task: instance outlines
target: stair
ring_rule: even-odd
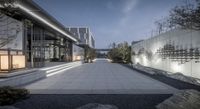
[[[82,65],[82,62],[80,61],[76,61],[78,62],[72,62],[64,64],[56,65],[50,67],[46,67],[38,69],[28,69],[20,71],[18,71],[8,74],[10,73],[1,74],[0,77],[0,87],[3,86],[22,86],[26,84],[32,83],[33,82],[47,77],[52,76],[59,73],[64,73],[64,71],[69,70],[69,69],[74,68],[78,66]]]
[[[54,75],[62,72],[70,69],[78,66],[82,65],[82,62],[80,61],[76,61],[78,62],[72,62],[64,64],[54,66],[50,67],[41,68],[40,70],[45,71],[47,76],[47,77],[52,76]]]

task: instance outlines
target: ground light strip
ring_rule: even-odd
[[[53,73],[47,74],[47,77],[49,77],[63,72],[70,69],[81,65],[77,65],[75,66],[69,67],[58,71]]]
[[[65,66],[67,67],[68,66],[72,64],[65,64],[63,65],[64,64],[61,65],[50,67],[39,69],[41,70],[45,70],[46,71],[47,70],[54,69]]]
[[[77,64],[79,63],[66,63],[68,64],[63,64],[55,66],[44,68],[39,69],[42,70],[47,70],[56,68],[66,66],[66,67],[70,65]]]
[[[78,65],[79,64],[74,64],[76,65],[70,65],[57,68],[51,70],[47,70],[46,72],[47,74],[51,72],[52,72],[65,68],[67,68]]]

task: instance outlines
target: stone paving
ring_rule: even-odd
[[[85,64],[81,66],[67,70],[55,75],[36,82],[25,86],[24,87],[30,90],[32,94],[171,94],[180,91],[170,86],[139,73],[136,71],[127,68],[119,64],[113,63],[111,63],[104,59],[97,59],[96,62],[92,63]]]

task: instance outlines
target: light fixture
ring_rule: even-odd
[[[155,64],[159,64],[161,62],[161,58],[158,58],[155,62]]]
[[[144,66],[147,66],[148,64],[148,60],[146,56],[144,54],[142,57]]]
[[[12,55],[12,68],[14,69],[25,68],[25,56],[23,55]]]
[[[8,55],[0,55],[0,70],[8,70],[9,68],[9,59]]]
[[[140,63],[140,61],[138,57],[136,57],[135,60],[136,64]]]
[[[25,56],[23,55],[14,55],[10,54],[12,55],[4,54],[0,54],[0,70],[3,71],[7,71],[17,69],[25,68]]]
[[[180,64],[176,63],[172,63],[171,66],[172,69],[174,73],[181,72],[182,70],[182,66]]]
[[[75,67],[79,66],[81,65],[74,65],[63,69],[61,69],[58,71],[51,73],[47,74],[47,78],[48,77],[61,73],[65,73],[63,72],[66,71]]]

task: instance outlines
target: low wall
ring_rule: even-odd
[[[175,29],[159,35],[143,41],[136,43],[132,45],[132,60],[133,64],[141,64],[141,65],[154,68],[167,71],[170,73],[175,73],[177,72],[182,73],[187,76],[195,77],[196,78],[200,78],[200,31],[189,30]]]

